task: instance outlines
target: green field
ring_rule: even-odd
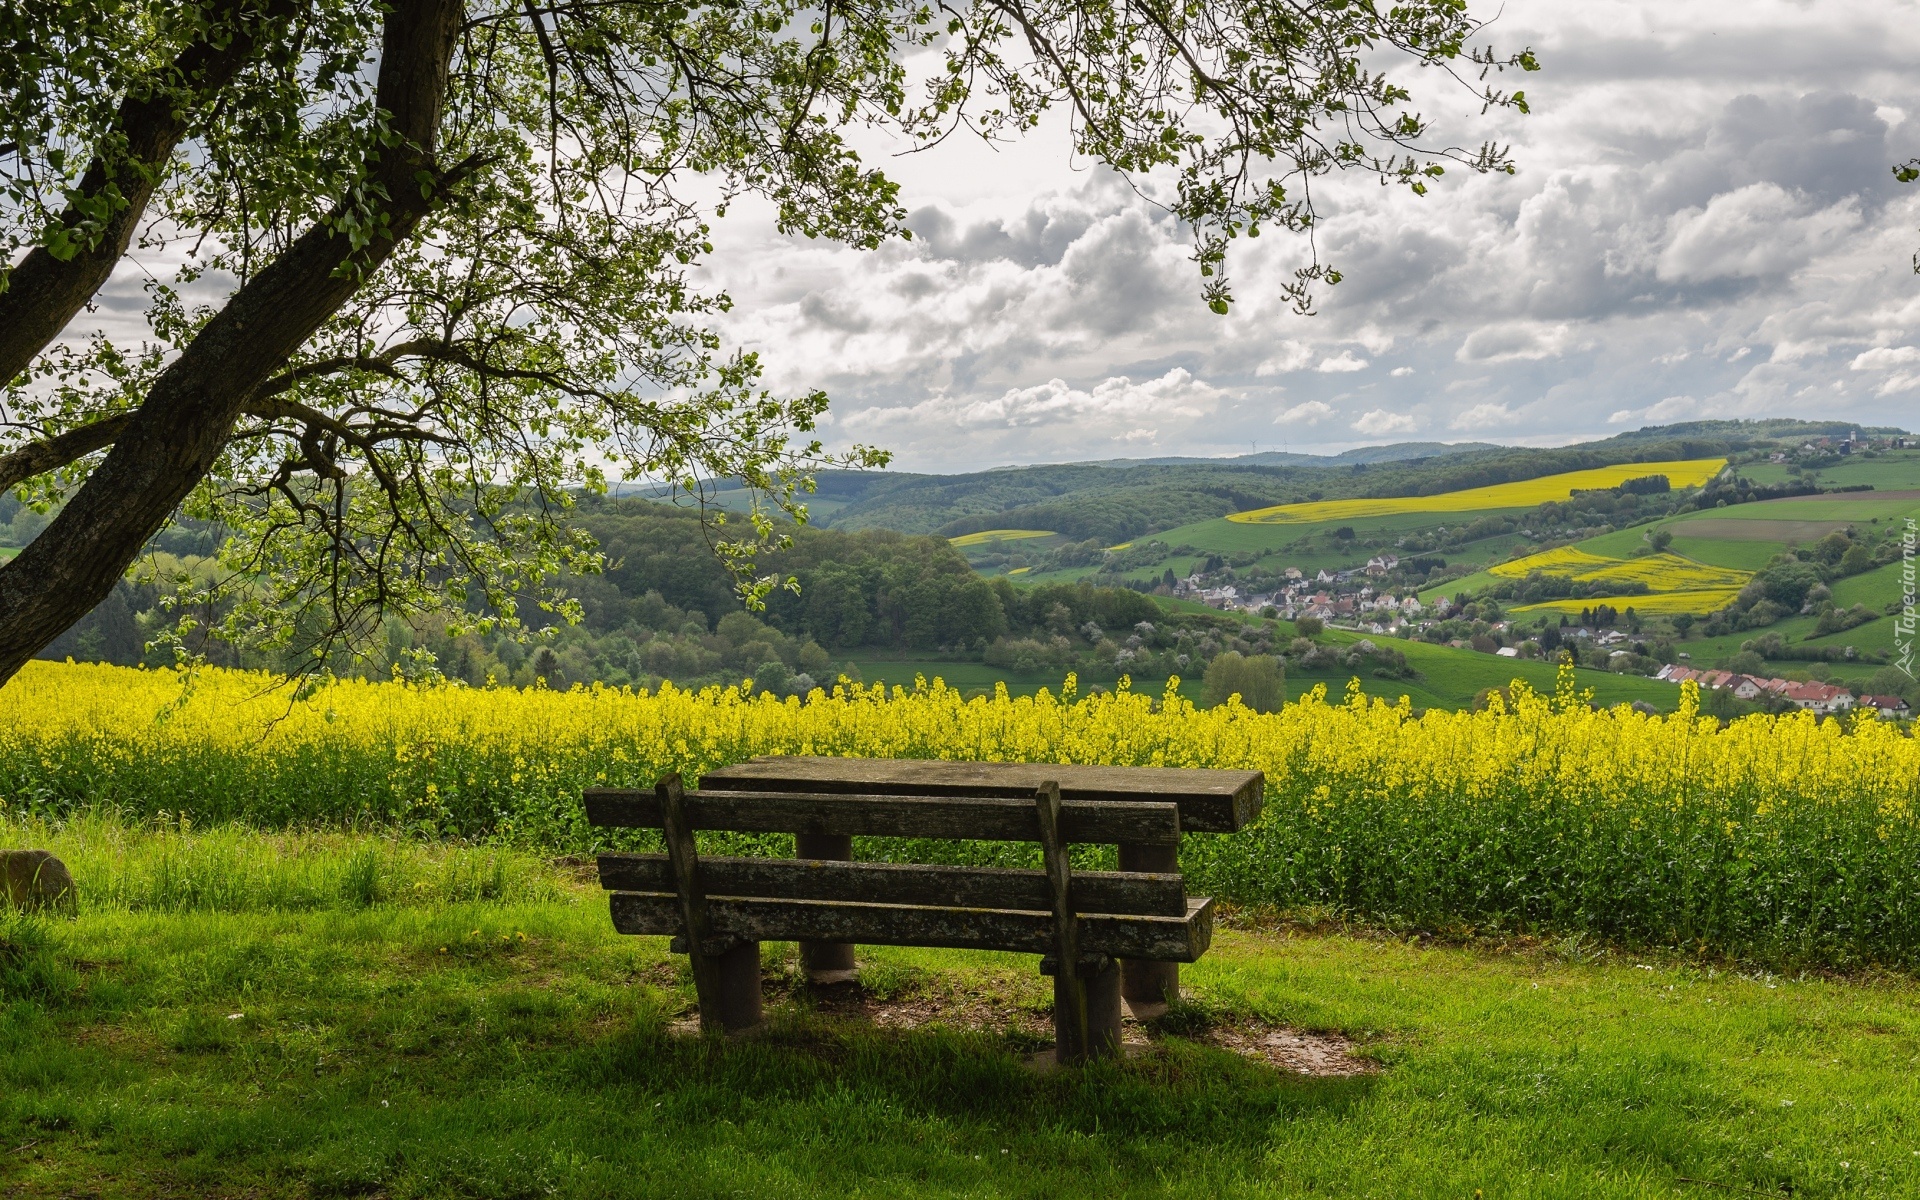
[[[661,939],[616,936],[587,872],[530,857],[351,835],[117,833],[95,824],[71,832],[30,831],[70,861],[86,897],[79,920],[0,924],[0,1191],[11,1197],[910,1197],[1472,1197],[1623,1200],[1733,1194],[1895,1198],[1920,1193],[1920,1009],[1906,977],[1791,977],[1598,947],[1587,940],[1432,942],[1334,925],[1233,922],[1181,977],[1190,1002],[1160,1028],[1126,1027],[1135,1050],[1120,1064],[1041,1074],[1026,1059],[1044,1043],[1050,993],[1031,956],[861,947],[863,984],[818,1000],[794,984],[792,947],[767,945],[769,1025],[760,1034],[712,1042],[686,1031],[693,994],[685,964]],[[491,895],[441,887],[454,866],[494,881]],[[4,845],[30,832],[0,825]]]
[[[1815,638],[1812,634],[1818,619],[1812,616],[1792,616],[1761,629],[1728,634],[1714,639],[1696,638],[1675,644],[1689,653],[1695,665],[1712,665],[1738,652],[1744,642],[1775,632],[1788,642],[1827,646],[1853,646],[1865,653],[1883,650],[1893,653],[1895,622],[1886,616],[1846,631]],[[1894,562],[1857,576],[1837,581],[1832,588],[1835,605],[1846,608],[1858,603],[1877,613],[1902,594],[1901,563]],[[1827,664],[1837,680],[1859,680],[1871,675],[1884,664],[1869,662],[1841,662]],[[1805,670],[1810,663],[1785,660],[1772,664],[1780,670]]]
[[[1920,450],[1882,451],[1876,458],[1850,456],[1837,465],[1820,469],[1812,476],[1820,486],[1827,488],[1868,485],[1880,490],[1920,489]],[[1784,464],[1759,463],[1740,466],[1739,474],[1758,483],[1773,484],[1786,482],[1791,478]]]
[[[1405,695],[1416,708],[1458,709],[1468,706],[1481,691],[1522,679],[1539,691],[1553,692],[1557,668],[1553,663],[1507,658],[1449,646],[1372,636],[1374,644],[1402,651],[1420,679],[1381,679],[1363,671],[1359,676],[1363,693],[1393,702]],[[991,692],[997,683],[1005,682],[1011,696],[1031,695],[1044,687],[1058,694],[1064,672],[1038,672],[1022,675],[981,663],[860,655],[852,657],[865,682],[912,687],[918,675],[930,683],[937,677],[961,691]],[[1576,673],[1579,688],[1593,688],[1597,702],[1608,705],[1645,701],[1666,712],[1678,704],[1679,690],[1674,685],[1645,678],[1581,668]],[[1290,668],[1287,681],[1288,697],[1297,699],[1316,685],[1325,685],[1330,697],[1337,700],[1345,691],[1354,672],[1337,670],[1311,672]],[[1181,680],[1180,694],[1198,703],[1204,693],[1201,667]],[[1329,628],[1319,639],[1329,645],[1350,645],[1370,635]],[[1157,695],[1164,691],[1165,679],[1136,678],[1131,682],[1134,692]],[[1283,639],[1296,636],[1291,624],[1274,622]],[[1186,607],[1201,611],[1213,611],[1189,602]],[[1082,679],[1082,691],[1092,684]]]
[[[1422,678],[1411,680],[1383,680],[1366,675],[1361,681],[1364,692],[1392,700],[1406,693],[1415,707],[1465,708],[1483,689],[1506,686],[1518,678],[1540,692],[1553,693],[1558,666],[1550,662],[1508,658],[1449,646],[1374,637],[1375,644],[1400,650]],[[1595,701],[1608,706],[1640,700],[1668,712],[1679,703],[1679,689],[1674,685],[1648,678],[1581,668],[1574,673],[1579,689],[1593,689]],[[1330,694],[1337,696],[1346,685],[1347,675],[1317,679],[1291,671],[1288,678],[1289,696],[1298,696],[1314,682],[1327,682]],[[1360,635],[1331,630],[1324,636],[1329,640],[1359,640]]]
[[[1673,552],[1705,564],[1757,572],[1785,548],[1782,544],[1764,541],[1743,541],[1691,537],[1677,532],[1669,548]]]
[[[1624,559],[1648,547],[1647,537],[1655,530],[1667,530],[1674,535],[1669,551],[1706,565],[1755,572],[1791,546],[1810,544],[1834,529],[1887,523],[1920,512],[1920,491],[1891,493],[1846,493],[1812,497],[1795,497],[1708,510],[1623,529],[1575,543],[1574,548],[1592,555]],[[1482,571],[1420,592],[1423,603],[1464,592],[1471,594],[1502,581],[1498,576]],[[1880,606],[1857,595],[1843,603],[1850,605],[1858,600],[1876,608]],[[1633,598],[1624,596],[1615,606],[1630,607]],[[1804,627],[1810,631],[1814,622],[1808,618]]]

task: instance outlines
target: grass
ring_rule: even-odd
[[[1782,498],[1701,511],[1676,519],[1674,525],[1681,526],[1691,522],[1732,520],[1749,521],[1770,521],[1865,522],[1900,518],[1911,514],[1920,502],[1912,494],[1868,492]]]
[[[1780,978],[1709,963],[1628,956],[1583,942],[1442,944],[1332,926],[1224,928],[1202,962],[1184,969],[1188,1027],[1253,1022],[1346,1034],[1380,1071],[1353,1078],[1304,1078],[1178,1035],[1124,1064],[1040,1076],[1022,1065],[1049,995],[1029,956],[863,947],[869,989],[897,1000],[961,999],[1007,1019],[900,1029],[819,1012],[784,985],[791,949],[769,946],[771,1028],[745,1040],[712,1043],[673,1030],[693,1001],[685,969],[659,939],[614,936],[596,889],[571,870],[514,858],[498,899],[339,897],[319,907],[151,905],[99,889],[100,853],[44,829],[37,834],[73,860],[86,899],[77,922],[7,921],[0,991],[0,1187],[7,1196],[914,1197],[1702,1197],[1736,1189],[1803,1197],[1912,1195],[1920,1186],[1920,1011],[1909,979]],[[268,860],[292,850],[344,876],[356,855],[396,853],[384,839],[272,837],[216,830],[220,844]],[[124,839],[122,869],[154,875],[153,857],[192,858],[197,836],[169,832]],[[397,852],[422,864],[471,852],[415,846]]]
[[[1677,533],[1671,544],[1672,552],[1709,565],[1756,572],[1764,567],[1785,548],[1783,544],[1769,541],[1735,540],[1689,537]]]

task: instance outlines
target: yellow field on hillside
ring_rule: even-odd
[[[1227,520],[1241,523],[1290,524],[1427,512],[1452,512],[1529,507],[1569,498],[1574,491],[1613,488],[1630,479],[1666,474],[1675,489],[1703,486],[1726,466],[1725,458],[1626,464],[1559,474],[1529,480],[1418,497],[1358,498],[1282,505],[1230,514]]]
[[[1496,576],[1519,579],[1537,571],[1545,575],[1570,578],[1580,582],[1642,582],[1653,592],[1698,592],[1730,589],[1736,592],[1752,578],[1752,572],[1706,565],[1673,553],[1662,553],[1627,559],[1617,559],[1592,554],[1570,547],[1561,547],[1492,566],[1487,571]]]
[[[961,548],[1005,542],[1050,537],[1055,535],[1053,531],[1003,529],[982,531],[949,539],[951,545]]]
[[[1584,609],[1606,604],[1623,613],[1630,608],[1644,614],[1711,613],[1731,603],[1739,593],[1739,588],[1727,588],[1544,601],[1512,609],[1516,613],[1554,611],[1576,615]]]

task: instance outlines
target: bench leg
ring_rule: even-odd
[[[1076,1044],[1078,1036],[1068,1015],[1071,1003],[1063,971],[1054,975],[1055,1001],[1056,1061],[1062,1064],[1081,1062],[1092,1059],[1118,1057],[1121,1045],[1121,972],[1116,961],[1109,960],[1102,971],[1080,977],[1086,993],[1089,1045],[1083,1047]]]
[[[763,1020],[760,945],[759,941],[744,941],[717,957],[719,982],[717,1007],[720,1026],[728,1033],[741,1032],[758,1026]]]
[[[1140,1020],[1150,1020],[1164,1014],[1169,1004],[1179,998],[1179,963],[1141,960],[1122,960],[1120,965],[1121,991],[1128,1008]],[[1122,871],[1153,872],[1178,872],[1178,847],[1158,845],[1122,844],[1118,848],[1118,868]]]
[[[800,963],[810,984],[825,985],[850,982],[857,977],[853,943],[803,940],[799,942]],[[851,835],[796,834],[796,858],[851,862],[853,856]]]

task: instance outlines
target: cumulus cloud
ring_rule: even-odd
[[[1920,361],[1920,347],[1908,345],[1897,347],[1877,347],[1861,352],[1850,362],[1850,368],[1855,371],[1890,368]]]
[[[1207,414],[1217,406],[1221,393],[1179,367],[1158,378],[1137,384],[1125,376],[1110,377],[1088,390],[1074,388],[1057,378],[1032,388],[1010,389],[995,399],[964,405],[957,410],[957,418],[962,425],[981,424],[1028,425],[1147,415],[1194,418]]]
[[[1690,395],[1677,395],[1664,398],[1655,404],[1639,409],[1627,409],[1614,411],[1608,418],[1609,424],[1619,424],[1631,421],[1637,421],[1647,424],[1658,424],[1714,415],[1714,410],[1702,405],[1701,401]]]
[[[1302,403],[1291,407],[1274,417],[1274,424],[1300,423],[1313,424],[1332,416],[1335,411],[1332,406],[1322,401],[1315,400]]]
[[[1734,277],[1759,278],[1782,275],[1802,267],[1818,253],[1835,245],[1862,223],[1858,203],[1850,198],[1818,210],[1773,182],[1759,182],[1716,196],[1703,208],[1686,208],[1671,217],[1669,241],[1659,255],[1655,273],[1661,281],[1700,282]]]
[[[1021,428],[1064,425],[1092,431],[1103,422],[1119,422],[1145,417],[1197,419],[1215,410],[1225,393],[1192,376],[1185,368],[1174,368],[1157,378],[1137,383],[1127,376],[1110,377],[1088,389],[1075,387],[1058,377],[1033,387],[1009,389],[994,398],[973,400],[947,395],[936,396],[913,406],[873,407],[846,419],[865,426],[936,424],[948,429]],[[1153,434],[1136,429],[1119,436],[1136,440]]]
[[[1565,325],[1545,326],[1532,322],[1509,322],[1477,328],[1467,336],[1456,355],[1460,363],[1496,363],[1547,358],[1559,354],[1569,339],[1571,330]]]
[[[1352,428],[1365,435],[1374,437],[1415,432],[1420,427],[1418,422],[1412,415],[1395,413],[1382,409],[1373,409],[1365,413],[1352,424]]]
[[[1505,403],[1483,403],[1474,406],[1456,415],[1449,424],[1450,428],[1457,430],[1474,430],[1492,428],[1510,424],[1514,414]]]
[[[1279,343],[1274,352],[1258,364],[1255,372],[1260,378],[1297,371],[1306,367],[1313,360],[1313,351],[1310,346],[1293,340],[1286,340]]]
[[[1320,373],[1348,373],[1364,370],[1370,365],[1368,360],[1355,357],[1351,351],[1342,351],[1339,355],[1323,359],[1314,369]]]

